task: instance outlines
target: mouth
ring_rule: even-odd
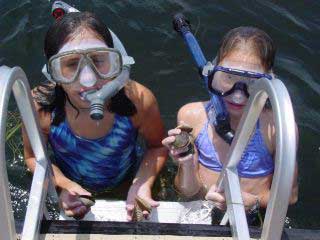
[[[228,107],[230,107],[232,109],[238,110],[242,110],[245,106],[245,104],[239,104],[229,101],[225,101]]]
[[[111,80],[105,80],[103,81],[102,81],[98,83],[93,86],[89,87],[81,87],[79,91],[79,94],[82,95],[83,95],[84,92],[91,92],[99,90],[107,83]]]

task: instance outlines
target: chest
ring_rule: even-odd
[[[79,114],[78,116],[70,115],[67,114],[66,119],[68,125],[70,129],[75,135],[88,139],[96,139],[101,138],[105,136],[111,131],[115,124],[116,118],[114,114],[108,113],[110,114],[105,114],[103,119],[96,121],[98,120],[92,120],[89,115],[90,114]]]

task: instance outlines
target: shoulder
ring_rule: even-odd
[[[133,102],[136,107],[138,112],[140,111],[144,111],[151,107],[155,104],[157,103],[156,99],[154,95],[151,91],[151,90],[136,81],[130,80],[128,84],[125,87],[125,92],[128,98]]]
[[[193,133],[196,133],[201,129],[203,125],[207,120],[207,116],[205,108],[207,102],[193,102],[185,105],[180,108],[178,112],[177,119],[177,123],[178,125],[183,124],[185,124],[193,128],[194,128],[195,132]]]
[[[142,126],[150,123],[151,121],[155,124],[162,124],[160,118],[160,113],[157,101],[154,95],[151,90],[136,81],[130,80],[128,84],[125,87],[125,92],[127,96],[132,102],[135,106],[137,110],[137,114],[135,114],[132,118],[133,123],[136,128],[140,128]]]

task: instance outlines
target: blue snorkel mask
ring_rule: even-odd
[[[255,72],[223,67],[221,66],[212,66],[212,70],[209,68],[210,64],[206,64],[208,73],[209,71],[208,78],[208,88],[210,92],[220,97],[224,97],[228,96],[232,94],[238,90],[242,92],[248,99],[250,91],[255,81],[261,78],[266,78],[270,80],[272,79],[272,76],[269,74]]]

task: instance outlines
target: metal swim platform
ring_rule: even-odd
[[[219,181],[225,190],[227,201],[228,216],[231,227],[231,232],[229,227],[207,226],[212,231],[218,227],[222,229],[229,228],[228,235],[243,240],[250,239],[250,232],[246,220],[240,189],[239,179],[236,169],[237,164],[248,141],[268,97],[272,104],[276,126],[276,151],[275,170],[271,188],[271,197],[267,209],[261,236],[262,240],[274,240],[281,239],[283,228],[291,191],[295,162],[296,145],[295,124],[291,101],[287,90],[282,82],[277,79],[270,81],[266,79],[261,79],[256,83],[239,125],[240,131],[237,131],[229,153],[229,161],[223,170]],[[45,201],[48,191],[52,196],[58,197],[52,182],[52,172],[51,165],[46,153],[39,129],[39,124],[35,116],[35,112],[27,79],[22,69],[18,67],[10,68],[3,65],[0,69],[0,135],[0,214],[3,220],[0,226],[1,238],[8,240],[17,239],[17,233],[13,216],[6,168],[5,149],[5,141],[6,121],[9,98],[12,90],[36,158],[36,163],[25,220],[21,232],[21,239],[43,239],[44,223],[51,223],[72,234],[79,235],[79,239],[95,239],[93,238],[82,238],[80,233],[90,235],[80,230],[87,226],[98,226],[104,237],[96,239],[104,239],[105,233],[112,234],[112,232],[103,231],[103,227],[108,230],[112,223],[104,223],[72,221],[67,229],[62,227],[68,222],[59,221],[59,222],[44,220],[49,218],[46,213]],[[133,234],[135,240],[140,235],[139,239],[147,239],[144,234],[139,234],[138,228],[150,227],[155,230],[157,225],[145,225],[149,223],[116,223],[122,225],[127,226],[129,235]],[[190,228],[186,229],[183,225],[173,227],[177,229],[185,228],[184,239],[191,234]],[[159,228],[169,228],[160,223]],[[170,235],[181,236],[173,231]],[[201,237],[200,230],[197,235],[191,235]],[[124,231],[116,235],[125,235]],[[113,239],[110,234],[107,239]],[[190,227],[195,229],[197,225]],[[224,235],[221,239],[226,239]]]

